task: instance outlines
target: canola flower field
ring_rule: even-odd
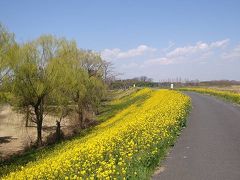
[[[180,90],[188,91],[192,91],[200,93],[207,94],[219,97],[231,102],[233,102],[239,104],[240,104],[240,93],[230,91],[226,90],[219,90],[208,88],[180,88]]]
[[[169,147],[173,144],[181,129],[185,124],[187,114],[191,103],[190,98],[177,91],[165,90],[157,90],[143,89],[133,93],[127,98],[131,99],[135,99],[139,97],[145,97],[140,100],[136,101],[119,112],[106,121],[97,126],[92,132],[84,137],[80,137],[70,141],[63,143],[50,152],[39,155],[38,161],[32,161],[21,167],[16,168],[16,170],[12,169],[12,172],[2,177],[2,179],[93,179],[147,179],[153,171],[154,167],[158,165],[159,161],[164,155]],[[116,105],[124,99],[118,99],[113,102]]]

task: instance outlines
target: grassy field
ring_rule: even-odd
[[[186,91],[192,91],[200,93],[207,94],[222,98],[225,100],[235,103],[240,104],[240,94],[236,89],[235,87],[234,91],[232,88],[226,88],[228,87],[222,88],[218,88],[215,87],[211,88],[182,88],[179,90]]]
[[[103,109],[101,114],[98,118],[102,123],[91,130],[87,130],[77,137],[69,141],[63,142],[54,146],[48,147],[41,150],[34,150],[29,152],[23,156],[17,157],[9,162],[2,163],[0,171],[3,179],[94,179],[98,178],[103,179],[148,179],[153,171],[154,167],[158,165],[160,159],[164,157],[166,151],[173,143],[184,125],[190,104],[190,99],[186,96],[178,92],[166,90],[155,91],[148,89],[142,89],[119,97],[114,100]]]
[[[226,91],[235,92],[236,93],[240,93],[240,85],[232,85],[228,86],[213,86],[209,87],[209,88],[217,90]]]

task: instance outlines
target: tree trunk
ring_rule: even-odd
[[[27,107],[26,118],[25,127],[28,127],[29,116],[29,112]]]
[[[80,117],[81,115],[81,127],[82,129],[85,128],[84,120],[85,120],[84,114],[84,110],[82,108],[81,112]]]
[[[38,122],[37,125],[37,146],[42,146],[43,142],[42,144],[42,123]]]
[[[100,114],[99,107],[98,109],[97,107],[96,112],[94,115],[99,115]],[[94,111],[93,112],[94,114]]]
[[[56,127],[57,125],[56,130],[56,141],[60,141],[61,139],[61,130],[60,121],[57,120],[56,123]]]
[[[29,124],[30,112],[30,108],[31,107],[27,106],[26,111],[26,118],[25,127],[26,127],[30,126],[27,124]]]
[[[80,124],[81,129],[84,129],[84,112],[83,107],[82,109],[79,105],[78,108],[78,117]]]
[[[42,99],[38,101],[40,102],[40,103],[34,107],[36,117],[37,131],[37,146],[41,146],[43,145],[42,138],[42,130],[43,114],[43,99]]]

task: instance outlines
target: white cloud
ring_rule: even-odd
[[[189,55],[197,52],[205,50],[209,48],[209,45],[205,43],[199,42],[197,43],[195,44],[197,45],[192,46],[188,46],[176,48],[175,49],[171,51],[166,54],[167,57],[176,57]]]
[[[223,39],[225,40],[217,41],[213,42],[208,44],[208,43],[201,42],[197,42],[194,46],[188,46],[177,48],[172,51],[171,51],[165,56],[170,57],[176,57],[190,55],[192,54],[201,52],[213,49],[214,48],[221,48],[226,46],[229,41],[229,39]]]
[[[175,45],[176,44],[172,41],[170,41],[169,40],[168,45],[166,48],[162,49],[163,52],[167,52],[171,50]]]
[[[150,59],[144,62],[144,65],[165,65],[172,64],[173,63],[171,59],[165,57],[161,57],[161,58]]]
[[[228,38],[221,40],[210,42],[199,41],[195,43],[178,46],[170,41],[165,47],[167,48],[158,49],[145,45],[140,45],[133,49],[123,50],[118,48],[112,49],[106,49],[102,51],[102,55],[108,60],[115,60],[114,63],[116,71],[121,72],[121,78],[130,78],[143,75],[154,78],[156,80],[164,78],[173,78],[178,76],[181,77],[207,79],[230,78],[235,79],[240,77],[238,70],[240,63],[240,44],[233,46]]]
[[[195,45],[187,46],[175,48],[175,49],[171,51],[166,53],[165,56],[145,61],[145,64],[159,64],[163,65],[174,64],[182,63],[190,61],[190,62],[193,61],[204,59],[210,55],[212,55],[214,51],[214,49],[223,48],[228,44],[229,40],[230,39],[225,39],[223,40],[217,41],[209,43],[201,42],[201,41],[196,43]]]
[[[105,59],[108,60],[121,59],[125,59],[134,57],[141,56],[147,53],[156,51],[156,49],[148,46],[146,45],[139,45],[137,48],[131,49],[127,51],[122,51],[122,50],[117,48],[113,49],[106,49],[101,52],[101,56]]]
[[[235,48],[228,52],[223,53],[222,58],[224,59],[228,59],[232,60],[239,59],[240,61],[240,44],[235,47]]]
[[[128,64],[123,64],[121,67],[121,68],[126,69],[139,68],[139,64],[132,62]]]
[[[230,40],[228,39],[224,39],[224,40],[213,42],[211,43],[210,47],[216,48],[220,48],[219,47],[221,48],[224,47],[228,44]]]
[[[110,49],[106,49],[101,52],[101,55],[104,59],[113,61],[114,60],[124,59],[124,61],[115,61],[116,66],[118,71],[123,73],[125,77],[135,76],[143,74],[159,74],[158,70],[161,68],[161,73],[167,69],[167,65],[179,64],[184,64],[183,66],[193,67],[191,65],[204,64],[212,64],[217,62],[217,60],[225,58],[225,59],[234,58],[240,58],[240,45],[235,48],[236,49],[229,50],[229,46],[227,46],[230,40],[228,39],[218,40],[220,41],[209,42],[205,42],[199,41],[194,44],[180,47],[176,47],[176,46],[173,42],[169,42],[167,48],[158,49],[145,45],[140,45],[135,48],[124,51],[118,48]],[[178,66],[169,66],[169,68],[175,68]],[[220,54],[224,51],[228,53]]]

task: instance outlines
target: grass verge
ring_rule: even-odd
[[[224,90],[217,90],[209,88],[181,88],[178,90],[183,91],[191,91],[200,93],[205,94],[211,95],[222,98],[223,99],[227,101],[235,103],[240,105],[240,94],[235,92]]]

